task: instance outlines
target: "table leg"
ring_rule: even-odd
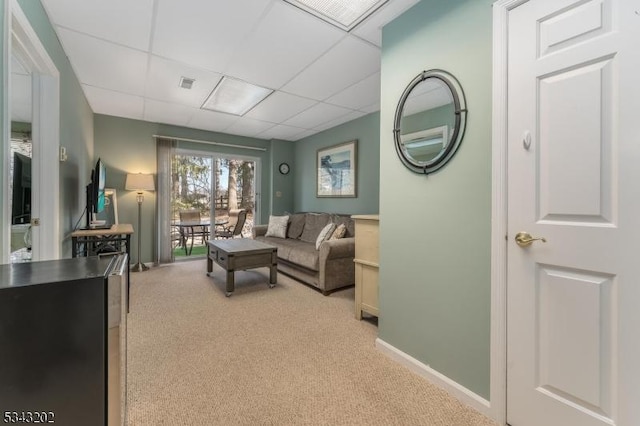
[[[213,262],[210,256],[210,247],[207,243],[207,276],[210,276],[210,274],[212,271],[212,266]]]
[[[272,264],[270,267],[270,274],[269,287],[271,288],[275,287],[275,286],[277,282],[277,264]]]
[[[234,275],[234,271],[232,270],[228,270],[226,276],[226,291],[225,293],[226,297],[230,297],[235,287]]]

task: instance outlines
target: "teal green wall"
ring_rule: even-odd
[[[380,148],[380,115],[376,112],[297,141],[295,145],[295,159],[292,169],[295,177],[294,190],[294,211],[314,211],[353,214],[374,214],[379,212]],[[358,139],[357,156],[357,198],[316,198],[316,157],[318,149],[349,141]]]
[[[82,91],[76,76],[40,2],[32,0],[18,0],[19,5],[60,73],[60,144],[68,149],[68,161],[60,163],[60,186],[59,190],[60,204],[60,224],[61,236],[68,235],[81,215],[85,206],[84,193],[84,186],[88,183],[89,173],[93,159],[93,113]],[[62,257],[71,257],[71,240],[65,237],[62,243]],[[7,72],[6,64],[2,64],[3,80]],[[6,0],[1,1],[3,11]],[[4,38],[5,29],[3,24],[2,33]],[[5,189],[6,185],[2,183],[1,187]],[[2,97],[6,96],[5,90]]]
[[[295,180],[293,170],[295,144],[291,142],[278,140],[271,140],[271,158],[272,190],[270,194],[265,194],[270,198],[272,215],[282,215],[288,212],[293,212],[294,206],[294,182]],[[286,175],[279,173],[279,165],[285,161],[290,167],[290,172]]]
[[[100,157],[105,163],[107,173],[106,186],[117,190],[119,218],[120,223],[131,223],[137,228],[137,205],[135,192],[124,190],[126,174],[139,172],[157,174],[156,155],[156,142],[152,135],[156,135],[259,147],[267,150],[261,151],[191,142],[178,142],[178,148],[224,154],[258,157],[261,163],[261,187],[256,190],[262,194],[270,194],[272,186],[271,166],[272,162],[280,162],[278,157],[272,159],[271,144],[276,142],[180,127],[96,114],[95,119],[95,158]],[[156,193],[147,193],[142,208],[142,238],[141,255],[143,263],[153,261],[156,231],[155,225]],[[270,211],[270,201],[268,196],[262,196],[260,206],[261,216],[255,222],[267,224]],[[137,261],[138,233],[137,229],[132,238],[133,258]]]
[[[490,381],[490,282],[491,140],[492,0],[423,0],[383,29],[380,143],[380,305],[379,338],[420,361],[484,398],[489,399]],[[427,176],[412,173],[402,165],[394,149],[392,134],[395,107],[405,87],[419,72],[435,68],[444,69],[458,78],[465,92],[469,111],[466,132],[459,150],[448,165],[434,174]]]

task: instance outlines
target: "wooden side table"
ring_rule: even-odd
[[[117,251],[122,251],[123,243],[130,262],[131,257],[130,248],[130,242],[131,236],[134,232],[132,224],[115,224],[107,229],[80,229],[76,230],[71,233],[72,243],[72,257],[96,255],[100,253],[100,247],[115,246]],[[127,266],[127,313],[129,310],[130,282],[130,268]]]
[[[378,297],[379,265],[379,215],[354,215],[355,227],[355,313],[356,319],[362,319],[363,311],[374,316],[379,316]]]

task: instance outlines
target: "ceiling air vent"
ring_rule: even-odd
[[[195,81],[196,80],[191,78],[185,77],[181,77],[180,81],[179,86],[184,89],[191,89]]]

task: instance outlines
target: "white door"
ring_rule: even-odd
[[[553,426],[640,425],[640,0],[531,0],[508,12],[508,189],[507,352],[507,419],[511,426]],[[546,239],[521,248],[513,239],[520,230]]]

